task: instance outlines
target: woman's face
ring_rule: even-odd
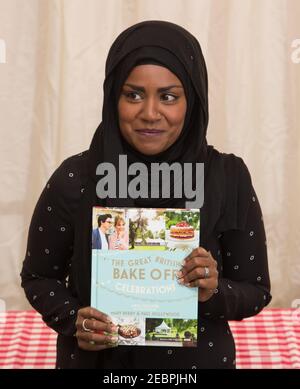
[[[115,227],[118,233],[119,232],[120,232],[124,230],[125,228],[125,223],[122,221],[118,221]]]
[[[128,143],[144,155],[155,155],[169,148],[179,137],[183,128],[187,105],[186,99],[183,86],[181,82],[174,73],[162,66],[148,64],[137,66],[133,68],[122,88],[118,104],[119,124],[121,133]]]

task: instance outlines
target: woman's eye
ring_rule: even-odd
[[[128,98],[132,100],[137,101],[140,99],[134,97],[138,96],[139,97],[141,96],[136,92],[125,92],[124,95]]]
[[[162,97],[163,95],[163,99],[164,101],[171,102],[177,100],[178,97],[171,94],[163,94]],[[164,97],[168,97],[170,98],[166,99]]]

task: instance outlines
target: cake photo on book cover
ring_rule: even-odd
[[[92,254],[91,305],[92,306],[110,316],[118,329],[118,345],[135,346],[197,347],[198,321],[198,289],[187,287],[178,283],[177,274],[182,266],[182,262],[191,251],[200,245],[200,210],[196,209],[128,208],[107,208],[98,206],[93,208],[92,234],[91,238]]]
[[[175,226],[171,226],[170,231],[170,237],[174,239],[182,240],[193,239],[195,238],[195,229],[185,221],[179,221]]]

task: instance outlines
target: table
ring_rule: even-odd
[[[292,368],[300,369],[300,309],[265,309],[257,316],[234,322],[229,322],[236,342],[237,355],[236,362],[237,368],[275,368],[279,369]],[[37,311],[8,311],[0,313],[0,368],[19,369],[53,369],[55,364],[56,333],[45,325]]]

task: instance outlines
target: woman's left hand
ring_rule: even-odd
[[[206,251],[203,247],[198,247],[192,251],[190,255],[186,257],[183,263],[182,268],[178,274],[178,281],[179,283],[189,287],[199,287],[199,295],[198,299],[202,302],[207,301],[214,293],[218,285],[218,276],[217,263],[212,256],[210,252]]]

